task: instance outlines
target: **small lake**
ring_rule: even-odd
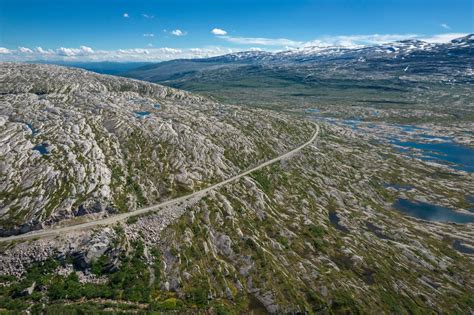
[[[419,130],[424,130],[424,128],[422,127],[417,126],[413,125],[394,125],[402,129],[402,131],[410,133]]]
[[[470,195],[466,197],[467,200],[470,204],[470,208],[468,209],[469,211],[474,213],[474,195]]]
[[[453,243],[453,248],[458,251],[462,253],[473,254],[474,254],[474,248],[469,247],[462,244],[459,240],[455,240]]]
[[[409,216],[417,218],[428,221],[444,222],[465,223],[474,223],[474,215],[462,213],[458,212],[446,207],[439,206],[424,202],[414,201],[409,200],[400,198],[395,201],[393,205],[395,209]]]
[[[142,118],[146,117],[150,115],[150,112],[146,111],[136,111],[134,112],[137,117]]]
[[[31,131],[33,136],[36,136],[34,135],[38,134],[39,131],[35,128],[31,125],[33,124],[28,123],[26,124]]]
[[[161,107],[161,105],[157,103],[153,106],[153,107],[157,109],[160,109]]]
[[[368,133],[387,140],[393,145],[397,146],[396,149],[401,152],[411,154],[418,153],[416,156],[423,160],[443,164],[457,170],[461,170],[472,173],[474,172],[474,148],[454,142],[452,136],[432,135],[430,130],[424,127],[413,125],[391,124],[380,124],[365,122],[359,117],[355,116],[349,119],[339,119],[328,117],[320,117],[310,109],[306,109],[306,112],[314,114],[313,118],[323,120],[336,125],[344,125],[359,133]],[[394,128],[394,130],[384,131],[384,126]]]
[[[392,144],[394,144],[406,148],[422,150],[422,155],[421,159],[429,161],[433,161],[441,163],[448,164],[455,169],[462,170],[469,172],[474,172],[474,149],[467,146],[465,146],[452,142],[431,143],[427,143],[412,141],[406,141],[392,140]]]
[[[47,147],[49,146],[45,144],[39,144],[41,145],[37,145],[33,147],[33,150],[35,150],[39,152],[40,154],[44,155],[49,153],[49,151]]]

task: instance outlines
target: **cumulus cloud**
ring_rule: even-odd
[[[127,13],[123,13],[123,17],[125,18],[129,18],[129,14]]]
[[[65,56],[69,57],[76,56],[85,56],[94,54],[94,50],[92,48],[85,46],[81,46],[78,48],[67,48],[61,47],[55,50],[56,54],[60,56]]]
[[[450,30],[451,28],[448,24],[444,23],[440,24],[441,27],[445,29]]]
[[[188,33],[178,29],[175,30],[171,31],[171,34],[178,37],[184,36]]]
[[[142,37],[153,37],[156,35],[152,33],[146,33],[142,35],[144,36]]]
[[[80,49],[83,53],[90,54],[94,53],[93,49],[89,47],[85,46],[80,46]]]
[[[154,19],[154,15],[146,14],[142,14],[142,18],[143,17],[147,19]]]
[[[40,54],[52,54],[55,52],[51,50],[50,49],[46,50],[41,47],[37,47],[33,50],[36,52]]]
[[[218,47],[192,48],[186,49],[180,49],[167,47],[155,48],[139,48],[111,50],[95,50],[86,46],[81,46],[78,48],[61,47],[56,49],[45,49],[38,47],[32,49],[24,47],[20,47],[14,50],[6,48],[0,48],[0,61],[94,61],[148,61],[152,62],[183,58],[198,58],[211,57],[234,52],[236,51],[230,48]]]
[[[33,53],[34,52],[30,49],[25,47],[18,47],[18,51],[22,53],[29,54],[29,53]]]
[[[19,47],[15,49],[0,47],[0,61],[37,61],[41,60],[50,61],[147,61],[154,62],[174,59],[199,58],[211,57],[240,51],[261,50],[255,46],[264,46],[266,51],[277,51],[310,46],[315,46],[323,48],[337,46],[345,48],[355,48],[370,45],[377,45],[405,39],[415,39],[433,43],[445,43],[457,38],[468,35],[463,33],[446,33],[433,35],[405,34],[382,34],[360,35],[323,36],[312,41],[304,42],[287,39],[249,38],[237,38],[223,35],[218,37],[226,41],[246,45],[233,48],[215,46],[183,49],[179,49],[167,47],[157,48],[150,47],[144,48],[109,50],[95,50],[87,46],[80,46],[76,48],[61,47],[56,49],[45,49],[38,47],[32,49],[25,47]],[[249,48],[249,44],[254,44],[253,48]]]
[[[215,29],[211,30],[211,33],[218,36],[222,36],[227,35],[227,32],[225,30],[218,28],[213,28]]]

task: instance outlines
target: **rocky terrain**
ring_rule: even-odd
[[[92,232],[75,232],[68,235],[13,244],[4,244],[0,263],[6,267],[3,271],[7,286],[4,295],[19,295],[27,308],[35,297],[50,304],[47,309],[53,311],[63,300],[69,301],[71,309],[81,307],[80,297],[85,295],[97,310],[152,310],[181,312],[239,313],[245,311],[280,313],[420,313],[429,312],[468,313],[473,311],[473,225],[423,221],[404,216],[390,207],[394,199],[402,197],[441,203],[461,212],[465,195],[474,189],[472,174],[451,171],[416,160],[406,160],[388,147],[372,144],[346,128],[323,123],[323,135],[311,146],[289,159],[256,172],[205,197],[167,210],[128,221],[109,228],[97,228]],[[412,185],[410,189],[387,187],[386,183]],[[60,289],[51,293],[52,283]],[[12,279],[22,279],[18,285]]]
[[[240,171],[301,144],[312,134],[311,126],[295,122],[275,113],[224,106],[204,98],[162,86],[124,79],[96,75],[85,71],[45,65],[24,65],[3,63],[1,67],[0,116],[0,183],[0,232],[1,236],[22,233],[61,221],[94,213],[100,216],[129,211],[193,191],[236,174]]]
[[[1,119],[1,211],[3,234],[25,232],[29,229],[71,224],[115,214],[183,195],[215,183],[292,149],[312,138],[315,120],[322,130],[314,142],[295,154],[197,198],[107,226],[26,240],[0,242],[0,312],[69,313],[77,312],[215,314],[267,313],[350,314],[411,314],[442,313],[471,314],[474,310],[474,254],[473,173],[407,153],[390,144],[386,135],[400,133],[406,140],[418,137],[423,130],[390,122],[395,113],[385,108],[378,117],[365,107],[327,107],[316,104],[276,111],[224,105],[193,94],[153,84],[53,66],[2,64]],[[472,143],[469,120],[455,125],[441,125],[432,121],[428,124],[431,142],[448,135],[458,143]],[[415,218],[395,209],[397,204],[405,202],[447,210],[449,219]],[[346,120],[351,115],[362,115],[359,120]]]

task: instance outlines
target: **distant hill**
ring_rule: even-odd
[[[116,75],[130,71],[137,68],[152,64],[153,63],[147,62],[92,62],[79,62],[59,61],[53,62],[35,61],[31,63],[44,63],[79,68],[102,74]]]
[[[448,43],[438,44],[429,43],[417,40],[407,40],[386,44],[353,49],[337,47],[322,48],[318,47],[307,47],[274,53],[255,51],[242,52],[204,59],[190,59],[174,60],[132,69],[122,75],[154,82],[167,82],[172,85],[182,81],[186,81],[203,76],[212,71],[216,72],[241,70],[245,71],[250,66],[257,66],[280,69],[297,68],[312,73],[312,66],[325,68],[329,67],[338,73],[349,70],[361,72],[368,71],[384,71],[394,74],[406,73],[411,74],[441,74],[458,78],[469,76],[468,69],[474,59],[472,52],[474,45],[474,34],[456,39]],[[464,80],[471,80],[469,77]]]
[[[359,102],[375,104],[381,103],[392,106],[404,106],[407,102],[435,105],[442,101],[444,106],[447,100],[437,97],[433,94],[425,95],[420,92],[432,89],[439,91],[447,89],[446,95],[464,95],[464,91],[474,83],[472,66],[474,62],[474,36],[470,35],[442,44],[429,43],[417,40],[407,40],[381,45],[352,49],[337,47],[324,48],[316,47],[308,47],[274,53],[250,51],[203,59],[175,60],[136,68],[120,75],[137,79],[160,83],[169,86],[203,94],[229,103],[288,109],[288,105],[297,106],[309,103],[331,106],[336,104],[350,106]],[[452,90],[458,88],[464,90],[460,92]]]

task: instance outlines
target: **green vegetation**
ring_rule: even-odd
[[[250,176],[256,181],[257,181],[263,191],[268,194],[272,191],[272,185],[271,181],[268,177],[268,173],[265,172],[265,170],[259,170],[251,173]]]

